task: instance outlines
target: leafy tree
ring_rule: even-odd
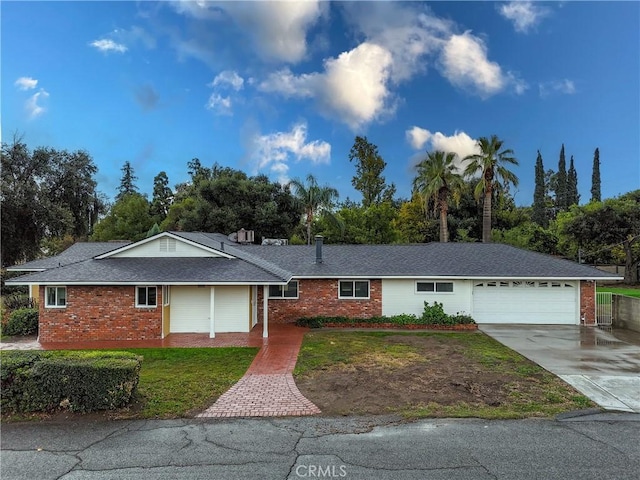
[[[130,162],[126,161],[121,169],[122,175],[118,189],[118,193],[116,196],[116,200],[117,200],[126,195],[137,193],[138,189],[135,183],[138,179],[134,174],[134,170]]]
[[[449,242],[448,219],[449,202],[452,197],[456,202],[459,201],[462,184],[462,180],[454,163],[456,154],[451,152],[447,153],[440,151],[436,151],[427,153],[427,157],[416,166],[417,174],[413,182],[413,188],[422,195],[426,206],[429,198],[433,198],[440,213],[440,242]]]
[[[311,227],[315,218],[319,213],[326,214],[335,217],[332,212],[334,202],[338,199],[339,195],[338,191],[334,188],[329,186],[320,186],[314,176],[310,174],[306,177],[306,182],[296,178],[288,183],[292,189],[295,197],[303,212],[303,216],[306,227],[306,232],[307,244],[311,245]]]
[[[601,188],[600,167],[599,152],[599,148],[595,148],[594,154],[592,176],[591,197],[591,201],[596,202],[601,202]]]
[[[558,238],[554,233],[533,222],[526,222],[509,229],[501,230],[494,230],[493,234],[495,241],[511,245],[524,249],[550,254],[557,254]]]
[[[491,242],[492,201],[494,190],[500,187],[507,189],[509,184],[518,185],[518,177],[507,168],[506,164],[518,165],[517,159],[513,157],[513,151],[509,149],[503,149],[503,141],[493,134],[490,138],[480,136],[478,143],[481,153],[467,156],[464,160],[470,160],[464,174],[472,177],[480,174],[480,179],[474,193],[477,202],[483,197],[483,215],[482,242]]]
[[[351,148],[349,155],[349,160],[356,163],[356,174],[352,179],[352,184],[354,188],[362,193],[363,197],[362,204],[366,208],[374,204],[378,204],[383,201],[392,199],[396,189],[393,183],[388,187],[385,181],[385,177],[382,174],[387,164],[379,154],[377,146],[369,142],[366,137],[355,136],[354,144]]]
[[[538,149],[535,170],[535,185],[532,209],[532,220],[539,225],[543,227],[547,227],[548,221],[546,203],[545,170],[544,172],[543,160],[539,150]]]
[[[128,193],[121,196],[112,206],[108,214],[95,227],[91,240],[96,241],[124,240],[137,241],[146,238],[147,234],[152,227],[154,222],[149,212],[149,202],[144,196],[138,193]]]
[[[173,200],[173,193],[169,185],[169,181],[166,172],[162,171],[154,178],[153,195],[150,210],[151,215],[152,215],[157,223],[162,222],[166,217],[169,211],[169,209]]]
[[[584,206],[574,206],[567,212],[558,217],[558,226],[560,233],[572,239],[581,250],[583,257],[592,262],[601,260],[603,256],[610,258],[617,248],[621,247],[625,262],[625,283],[638,283],[638,265],[640,261],[640,190],[636,190],[616,198],[606,200],[602,202],[591,202]]]
[[[574,159],[572,155],[570,159],[570,164],[567,175],[567,206],[575,205],[579,204],[578,182],[577,173],[574,164]]]
[[[384,202],[366,207],[348,202],[344,203],[336,213],[338,221],[332,220],[328,215],[322,216],[318,223],[318,232],[325,237],[328,243],[365,244],[386,244],[396,242],[399,238],[399,233],[395,228],[398,211],[391,202]]]
[[[404,243],[426,243],[439,240],[439,220],[429,216],[425,210],[433,210],[428,208],[425,209],[425,203],[423,198],[418,192],[414,192],[411,200],[403,202],[400,206],[392,228],[397,231],[398,237],[398,241]]]
[[[564,144],[562,144],[558,166],[558,170],[556,180],[556,200],[555,204],[557,211],[566,211],[568,207],[567,196],[567,180],[566,165]]]

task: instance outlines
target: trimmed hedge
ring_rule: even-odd
[[[37,308],[21,308],[11,312],[6,323],[2,328],[2,334],[10,336],[19,336],[33,335],[38,333],[39,312]]]
[[[130,402],[138,384],[142,357],[127,352],[69,351],[5,351],[0,353],[0,406],[4,412],[16,412],[53,411],[59,408],[67,408],[71,411],[82,412],[121,408]]]
[[[355,318],[343,316],[323,316],[303,317],[298,319],[295,323],[298,326],[313,328],[320,328],[331,325],[341,325],[359,327],[373,325],[380,325],[381,328],[386,328],[390,326],[395,326],[404,327],[417,325],[422,326],[427,326],[431,325],[438,326],[475,325],[475,322],[471,316],[461,313],[454,315],[445,314],[442,303],[435,302],[431,307],[428,302],[424,302],[424,310],[422,316],[419,317],[413,314],[402,314],[391,316],[376,316],[368,318]]]

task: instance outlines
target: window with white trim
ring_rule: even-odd
[[[423,281],[416,281],[416,293],[453,293],[454,289],[453,286],[453,282],[445,282]]]
[[[370,285],[368,280],[339,280],[339,299],[369,299],[369,289]]]
[[[298,280],[292,280],[286,285],[269,285],[269,298],[272,299],[284,298],[289,299],[298,299]]]
[[[136,289],[136,307],[146,308],[151,307],[157,307],[157,288],[154,286],[137,286]]]
[[[166,285],[165,284],[162,288],[162,294],[163,306],[168,306],[170,303],[170,286]]]
[[[66,287],[45,287],[45,306],[48,308],[62,308],[66,307]]]

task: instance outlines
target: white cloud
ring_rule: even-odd
[[[526,33],[540,22],[540,20],[549,14],[549,9],[538,4],[537,5],[530,1],[513,1],[503,4],[499,8],[499,13],[505,18],[513,22],[514,28],[517,32]]]
[[[49,97],[49,93],[43,89],[39,89],[41,90],[34,94],[26,101],[25,106],[29,118],[33,119],[42,115],[47,109],[38,103],[45,100]]]
[[[271,2],[261,1],[248,4],[244,2],[217,2],[180,0],[172,2],[176,12],[205,21],[224,21],[228,22],[230,17],[242,31],[248,33],[252,38],[255,50],[263,59],[294,63],[303,59],[307,52],[307,32],[329,8],[327,4],[318,0]]]
[[[213,87],[220,86],[228,86],[232,88],[237,91],[241,90],[243,88],[244,80],[236,71],[226,70],[216,76],[209,86]]]
[[[565,94],[570,95],[576,93],[576,89],[575,85],[573,81],[568,79],[559,80],[539,83],[539,92],[540,96],[544,98],[552,94]]]
[[[464,164],[463,160],[466,156],[481,153],[477,144],[477,140],[472,138],[466,133],[462,131],[455,131],[453,135],[448,136],[440,132],[433,133],[416,125],[405,131],[406,139],[415,150],[419,150],[426,148],[427,151],[437,151],[452,152],[456,154],[455,164],[459,170],[463,170]],[[424,158],[420,155],[419,159]]]
[[[37,85],[39,81],[30,77],[19,77],[14,83],[14,84],[19,90],[23,90],[24,91],[36,88]]]
[[[128,49],[126,45],[120,43],[116,43],[116,42],[110,39],[99,39],[101,40],[96,40],[90,43],[90,45],[103,52],[114,52],[123,53],[127,51]]]
[[[307,125],[304,121],[294,125],[289,132],[279,132],[263,135],[258,134],[253,137],[250,156],[255,163],[256,170],[267,170],[276,175],[281,183],[286,183],[289,167],[288,163],[292,159],[297,162],[307,160],[314,164],[329,164],[331,154],[331,145],[325,141],[317,140],[307,142]]]
[[[392,59],[389,51],[378,45],[366,42],[349,51],[341,53],[338,57],[325,60],[323,72],[297,75],[286,69],[269,76],[259,87],[263,91],[279,93],[291,97],[312,97],[316,99],[320,108],[326,114],[340,119],[355,130],[392,110],[393,106],[389,105],[390,93],[388,87]]]
[[[487,48],[483,40],[468,31],[459,35],[452,35],[444,46],[441,57],[442,73],[451,83],[460,88],[467,89],[485,98],[500,92],[509,86],[513,86],[515,92],[521,94],[526,88],[526,83],[518,78],[511,72],[504,73],[498,63],[489,60],[487,56]]]
[[[232,115],[232,102],[230,97],[224,97],[220,94],[213,92],[210,96],[206,105],[206,108],[215,112],[222,115]]]

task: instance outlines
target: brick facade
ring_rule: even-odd
[[[67,286],[67,304],[65,308],[45,308],[45,286],[39,288],[39,306],[40,312],[39,341],[46,342],[101,340],[135,340],[160,339],[162,335],[162,287],[157,287],[157,308],[135,308],[135,286]]]
[[[583,281],[580,282],[580,321],[581,325],[596,325],[596,281]]]
[[[382,280],[370,280],[369,299],[338,299],[338,279],[300,279],[298,286],[298,299],[269,299],[269,323],[294,323],[299,317],[320,316],[346,316],[360,318],[366,318],[382,315]],[[258,321],[262,321],[263,309],[262,287],[258,291]]]

